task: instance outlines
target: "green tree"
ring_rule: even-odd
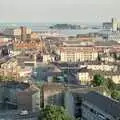
[[[101,61],[101,57],[98,53],[98,61]]]
[[[108,80],[107,78],[105,84],[106,86],[111,92],[116,89],[116,85],[112,80],[108,78]]]
[[[58,82],[58,80],[57,76],[53,76],[53,82]]]
[[[120,56],[118,56],[117,59],[120,60]]]
[[[116,53],[113,53],[113,56],[116,61],[117,59],[118,58]]]
[[[4,80],[3,76],[0,76],[0,81],[3,81]]]
[[[9,76],[0,76],[0,81],[14,81],[15,79],[13,77]]]
[[[73,120],[71,118],[63,107],[52,105],[48,105],[41,111],[41,115],[39,116],[39,120]]]
[[[94,86],[98,86],[103,85],[105,80],[103,76],[99,74],[95,74],[94,76],[93,83]]]
[[[111,96],[113,99],[120,100],[120,91],[114,90],[111,94]]]

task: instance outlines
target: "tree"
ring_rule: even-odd
[[[58,82],[58,80],[57,76],[53,76],[53,82]]]
[[[116,85],[112,80],[108,78],[108,80],[107,78],[105,84],[106,82],[106,86],[111,92],[116,89]]]
[[[99,74],[95,74],[97,75],[94,75],[93,84],[94,86],[98,86],[103,85],[105,80],[104,77]]]
[[[3,76],[0,75],[0,81],[3,81],[4,80]]]
[[[0,74],[0,81],[14,81],[15,79],[11,76],[1,76]]]
[[[116,53],[113,53],[113,56],[116,61],[117,59],[118,58]]]
[[[41,111],[41,115],[39,116],[39,120],[73,120],[71,118],[63,107],[52,105],[48,105]]]
[[[120,60],[120,56],[119,55],[117,59]]]
[[[111,94],[111,96],[113,99],[120,100],[120,91],[114,90]]]
[[[98,61],[101,61],[101,57],[98,53]]]

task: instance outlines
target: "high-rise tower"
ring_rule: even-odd
[[[24,41],[26,40],[26,27],[23,27],[22,25],[21,30],[21,40]]]
[[[112,31],[117,31],[118,27],[118,23],[116,19],[112,18]]]

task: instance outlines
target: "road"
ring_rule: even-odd
[[[28,114],[24,115],[20,115],[20,111],[6,111],[4,112],[0,112],[0,120],[37,120],[38,114],[40,113],[36,112],[29,112]]]

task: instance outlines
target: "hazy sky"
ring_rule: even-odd
[[[110,18],[113,17],[120,19],[120,0],[0,0],[0,22],[94,22],[109,21]]]

